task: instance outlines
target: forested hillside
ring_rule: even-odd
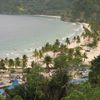
[[[61,15],[63,20],[69,19],[76,20],[76,19],[80,21],[94,21],[98,22],[99,25],[100,23],[100,0],[0,0],[0,13],[3,14],[42,14],[57,15]]]
[[[80,19],[82,21],[87,21],[92,22],[90,21],[94,22],[98,22],[96,23],[100,24],[100,0],[77,0],[74,4],[72,14],[72,15],[76,20],[77,18]]]
[[[5,15],[5,13],[10,14],[34,14],[53,13],[53,14],[58,12],[61,13],[63,12],[61,11],[65,11],[70,7],[70,3],[71,4],[73,0],[0,0],[0,13],[4,13]]]

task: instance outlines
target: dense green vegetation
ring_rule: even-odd
[[[100,1],[98,0],[0,0],[0,13],[3,14],[43,14],[54,15],[58,15],[62,16],[62,20],[71,19],[74,21],[77,19],[79,20],[77,21],[89,21],[93,23],[94,23],[94,21],[98,22],[99,25],[100,23],[100,18],[99,20],[100,14]]]
[[[70,40],[67,38],[66,37],[65,44],[60,43],[60,42],[57,38],[54,44],[45,43],[47,44],[39,50],[35,49],[33,53],[33,55],[36,59],[31,62],[31,67],[33,68],[27,68],[28,58],[26,55],[23,55],[22,58],[16,57],[18,58],[12,59],[7,59],[9,58],[1,59],[0,62],[0,69],[7,70],[6,67],[7,66],[9,67],[8,70],[10,72],[9,76],[11,76],[12,73],[17,72],[16,70],[16,68],[17,70],[19,65],[22,69],[22,71],[23,79],[24,83],[15,87],[14,89],[10,90],[6,90],[6,95],[7,100],[52,100],[95,100],[99,100],[100,98],[100,94],[99,96],[100,90],[100,56],[99,56],[92,61],[90,67],[89,79],[87,82],[80,84],[74,84],[70,83],[70,81],[73,77],[73,75],[69,73],[72,73],[75,69],[76,71],[75,75],[76,73],[77,75],[80,68],[85,68],[82,66],[86,66],[89,67],[86,65],[84,65],[84,60],[87,59],[87,55],[82,53],[81,52],[82,47],[71,48],[71,49],[67,47],[70,43]],[[91,37],[92,31],[90,34],[90,31],[86,29],[84,30],[87,31],[83,34],[82,35],[83,37],[93,38],[94,35]],[[43,56],[43,55],[51,50],[54,54],[54,57],[48,56],[49,55]],[[39,62],[38,60],[39,58],[43,58],[42,63],[45,64],[46,64],[46,68],[42,68],[42,66]],[[78,43],[80,42],[80,38],[81,37],[77,36],[72,39]],[[45,74],[48,74],[48,76],[43,75]],[[52,67],[50,66],[52,63]],[[98,37],[98,36],[99,35],[95,36]],[[50,74],[51,72],[52,74],[52,75]],[[56,57],[55,55],[56,53]]]
[[[72,0],[61,0],[63,1],[59,0],[0,0],[0,12],[6,14],[4,13],[11,14],[56,14],[57,16],[57,12],[59,14],[65,12],[67,12],[71,6],[69,5],[74,1]]]
[[[69,84],[70,77],[68,75],[68,68],[70,68],[70,64],[67,63],[70,62],[64,59],[68,59],[68,57],[62,54],[58,56],[54,59],[54,67],[55,69],[52,75],[52,77],[45,77],[41,74],[46,71],[38,64],[34,63],[31,70],[27,73],[26,77],[26,81],[25,84],[24,84],[17,86],[13,89],[8,91],[9,90],[6,90],[7,96],[7,100],[42,100],[100,100],[100,67],[99,69],[100,63],[100,56],[99,56],[92,61],[91,64],[91,71],[89,77],[89,81],[86,82],[81,84]],[[59,63],[59,67],[58,65]],[[96,74],[97,73],[99,74]],[[93,75],[94,74],[96,75]]]
[[[52,44],[46,43],[46,44],[42,49],[38,51],[37,49],[34,50],[33,55],[36,59],[30,63],[32,68],[27,68],[28,57],[24,54],[21,59],[18,57],[14,59],[10,59],[6,58],[0,60],[0,70],[8,70],[9,71],[9,75],[10,77],[12,73],[16,72],[16,69],[20,66],[22,70],[22,74],[24,83],[18,86],[11,90],[6,90],[6,100],[100,100],[100,56],[96,57],[91,63],[89,67],[90,67],[89,79],[87,82],[80,84],[75,84],[69,83],[73,76],[69,73],[76,69],[78,74],[79,69],[88,65],[84,65],[84,62],[87,57],[86,53],[82,54],[81,51],[81,47],[72,48],[70,49],[66,47],[70,44],[70,42],[69,38],[66,38],[65,44],[60,43],[58,39],[56,40],[54,44]],[[92,47],[96,47],[98,42],[100,39],[100,32],[97,30],[100,30],[100,0],[0,0],[0,13],[3,14],[43,14],[54,15],[58,15],[62,16],[62,20],[66,20],[77,21],[86,22],[90,24],[92,28],[92,32],[85,28],[85,33],[81,34],[84,38],[93,39],[93,43],[86,45]],[[53,59],[52,57],[47,55],[44,57],[45,52],[46,53],[50,51],[51,51],[55,54],[54,55]],[[42,66],[39,62],[38,59],[40,58],[44,58],[43,59],[42,63],[46,65],[46,68],[42,68]],[[73,39],[78,43],[80,43],[80,37],[78,36]],[[2,96],[0,96],[0,100],[2,100]],[[43,75],[46,73],[48,76]],[[51,73],[52,71],[52,75],[48,75]],[[6,66],[10,67],[7,69]]]

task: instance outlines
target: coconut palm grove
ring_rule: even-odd
[[[51,43],[50,44],[47,40],[45,43],[41,48],[34,48],[32,51],[31,55],[26,54],[12,58],[10,57],[0,57],[0,100],[100,100],[100,1],[98,0],[0,0],[0,15],[14,15],[12,16],[19,15],[29,15],[27,16],[36,15],[40,15],[57,16],[61,16],[61,21],[79,23],[81,23],[83,29],[82,33],[71,38],[67,37],[65,38],[63,42],[59,39],[55,38],[55,42]]]

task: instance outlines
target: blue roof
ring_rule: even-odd
[[[13,86],[19,85],[18,80],[13,80],[12,83]]]
[[[0,94],[3,94],[5,92],[4,89],[0,89]]]
[[[14,88],[15,86],[19,85],[18,80],[12,80],[12,85],[8,86],[7,89],[10,90]]]
[[[6,89],[10,90],[14,88],[15,86],[19,85],[18,80],[13,80],[12,83],[12,85],[8,86]],[[0,93],[1,95],[6,91],[4,89],[0,89]]]
[[[14,86],[12,85],[10,86],[8,86],[7,89],[10,90],[14,88]]]

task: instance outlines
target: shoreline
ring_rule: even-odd
[[[22,15],[16,15],[4,14],[0,14],[0,16],[28,16],[39,17],[43,17],[52,18],[56,18],[61,20],[62,22],[61,17],[61,16],[49,15],[40,15],[42,14],[38,15],[40,14],[27,15],[26,14]]]
[[[31,15],[37,17],[42,17],[53,18],[61,19],[61,16],[57,16],[49,15]]]
[[[70,48],[74,48],[80,46],[80,48],[82,46],[82,51],[81,53],[83,54],[85,52],[87,53],[87,57],[88,57],[84,62],[84,64],[89,65],[90,63],[89,62],[94,59],[94,57],[98,56],[100,54],[99,50],[100,52],[100,41],[99,41],[97,46],[94,50],[93,47],[90,51],[90,52],[86,52],[87,49],[87,46],[83,44],[85,44],[85,41],[86,43],[85,38],[84,40],[82,36],[81,38],[81,34],[83,33],[78,34],[80,37],[81,42],[79,44],[75,42],[77,41],[75,41],[73,42],[72,40],[71,44],[68,45],[69,50]],[[33,60],[35,62],[41,64],[42,69],[43,68],[46,68],[46,65],[42,63],[45,56],[47,55],[53,58],[54,58],[60,53],[58,51],[55,55],[55,57],[54,57],[54,53],[52,51],[46,52],[44,53],[42,58],[37,58],[37,62],[36,59],[33,55],[32,57],[32,51],[30,55],[26,54],[24,55],[27,55],[28,59],[27,64],[27,68],[31,68],[31,64]],[[85,27],[89,29],[90,29],[89,24],[87,23],[80,23],[81,27],[80,25],[81,29],[83,25]],[[48,77],[48,74],[46,73],[44,73],[44,76]],[[20,57],[22,60],[22,56],[17,56]],[[41,48],[38,48],[39,51]],[[6,68],[9,68],[7,65]],[[20,65],[19,69],[21,67]],[[32,50],[33,51],[35,48]],[[82,44],[83,45],[84,45],[83,47]]]

